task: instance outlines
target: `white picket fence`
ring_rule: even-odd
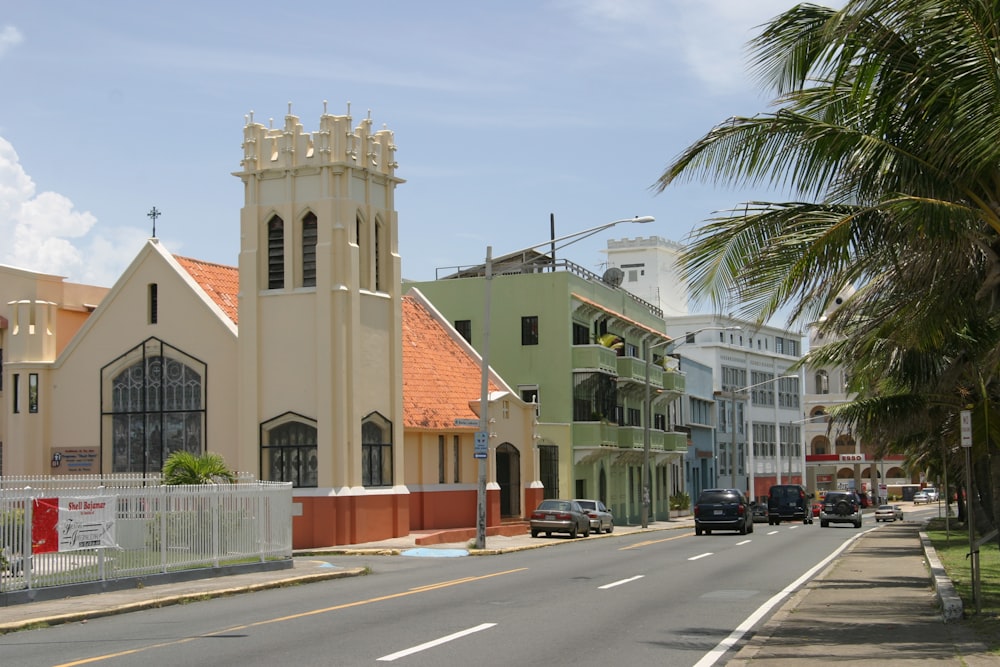
[[[149,478],[61,477],[18,479],[24,486],[14,488],[12,479],[0,477],[0,592],[102,581],[195,569],[292,558],[292,484],[243,480],[234,484],[183,486],[164,486]],[[111,499],[114,504],[113,546],[32,553],[35,501],[44,498],[59,498],[59,505],[91,499]]]

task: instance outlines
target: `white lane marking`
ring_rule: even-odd
[[[794,530],[800,527],[799,525],[793,525],[789,527],[790,530]]]
[[[752,540],[750,539],[749,539],[736,543],[736,547],[737,546],[748,544],[752,542]]]
[[[639,575],[626,579],[614,582],[601,586],[599,586],[599,590],[603,590],[608,589],[643,578],[645,575]]]
[[[496,623],[484,623],[477,626],[407,649],[385,656],[378,658],[377,661],[394,661],[398,659],[445,643],[483,630],[491,628],[497,625]]]
[[[698,560],[702,558],[710,556],[715,554],[712,552],[708,552],[699,555],[688,558],[689,561],[693,561]]]
[[[754,612],[727,637],[693,666],[695,667],[710,667],[734,645],[764,616],[774,607],[811,578],[817,572],[824,567],[858,538],[873,529],[859,533],[856,533],[839,547],[789,585],[766,602]]]
[[[769,535],[773,535],[776,534],[781,531],[775,530],[773,531],[771,531],[765,534]]]

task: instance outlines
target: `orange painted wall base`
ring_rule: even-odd
[[[301,510],[298,516],[293,516],[292,539],[294,549],[313,548],[370,542],[409,534],[409,495],[401,494],[331,497],[327,496],[315,497],[311,496],[293,497],[293,505],[299,505]]]

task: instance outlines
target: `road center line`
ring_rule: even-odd
[[[748,544],[752,542],[751,538],[740,542],[736,543],[736,547],[737,546]]]
[[[693,561],[701,559],[715,554],[712,552],[707,552],[702,554],[688,558],[689,561]]]
[[[517,568],[515,569],[431,584],[406,591],[337,605],[258,621],[251,623],[234,626],[203,634],[198,637],[212,637],[250,628],[285,622],[298,619],[342,610],[433,591],[524,571],[529,568]],[[197,637],[189,637],[181,639],[158,643],[112,653],[85,658],[61,664],[53,667],[72,667],[106,661],[115,658],[140,653],[148,650],[168,647],[192,641]]]
[[[765,534],[769,535],[773,535],[776,534],[781,531],[773,530],[775,531],[771,531]]]
[[[392,661],[448,642],[483,630],[491,628],[497,625],[496,623],[484,623],[477,626],[442,637],[411,648],[400,651],[377,659],[377,661]]]
[[[662,539],[641,541],[635,544],[619,548],[619,550],[628,550],[674,540],[692,536],[695,533],[689,532],[685,532],[685,533]]]
[[[643,578],[644,575],[638,575],[627,579],[621,580],[604,585],[602,586],[598,586],[599,590],[603,590],[608,589]]]

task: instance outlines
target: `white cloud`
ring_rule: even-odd
[[[20,31],[15,27],[7,25],[0,29],[0,57],[2,57],[12,48],[23,42],[23,37]]]
[[[652,58],[658,58],[665,68],[687,73],[712,90],[729,93],[750,90],[753,85],[752,77],[748,77],[746,45],[759,31],[761,25],[795,5],[794,0],[692,0],[633,0],[627,3],[617,0],[556,0],[556,5],[590,30],[613,37],[620,45],[642,51]]]
[[[20,165],[17,153],[9,142],[0,137],[0,235],[13,241],[0,249],[0,263],[35,271],[64,276],[73,281],[106,286],[111,285],[141,246],[146,234],[138,229],[103,230],[92,234],[98,218],[88,212],[77,211],[67,197],[54,192],[36,193],[36,186]],[[109,231],[114,233],[111,237],[105,236]]]

